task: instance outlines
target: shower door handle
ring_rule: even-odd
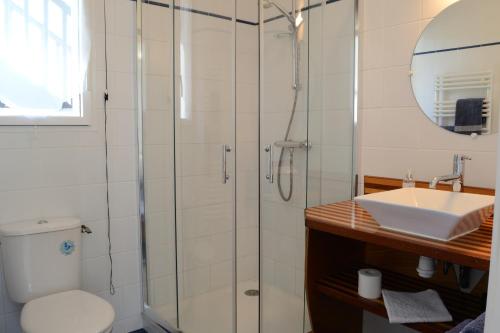
[[[265,150],[266,153],[268,153],[268,171],[265,177],[268,181],[269,183],[273,183],[274,182],[273,167],[273,153],[272,145],[266,145],[264,150]]]
[[[222,146],[222,183],[225,184],[226,184],[230,177],[229,176],[227,172],[227,153],[232,151],[231,146],[225,144],[223,145]]]

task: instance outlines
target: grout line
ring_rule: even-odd
[[[369,28],[364,28],[359,32],[362,34],[369,32],[379,31],[384,30],[391,29],[403,26],[406,26],[411,24],[420,23],[420,24],[427,20],[428,19],[415,19],[413,20],[407,21],[400,23],[385,25]]]

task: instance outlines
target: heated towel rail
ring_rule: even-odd
[[[473,98],[484,98],[483,107],[483,123],[482,134],[487,134],[491,133],[492,127],[493,87],[493,72],[477,72],[475,73],[459,73],[438,75],[435,80],[435,92],[434,117],[437,124],[442,127],[453,126],[456,112],[456,104],[458,99]]]

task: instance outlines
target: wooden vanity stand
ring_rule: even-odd
[[[352,201],[344,202],[310,208],[305,211],[307,231],[306,280],[309,311],[314,333],[353,333],[362,332],[362,319],[363,311],[367,311],[383,317],[388,317],[382,299],[373,301],[361,298],[357,292],[357,271],[361,268],[375,268],[382,271],[383,288],[392,290],[416,292],[431,289],[437,290],[454,319],[453,323],[432,323],[410,324],[406,326],[421,332],[446,332],[464,319],[478,317],[485,309],[488,273],[470,294],[462,293],[459,289],[454,269],[450,268],[447,274],[444,273],[444,263],[448,262],[486,271],[489,270],[493,218],[483,223],[479,230],[450,242],[441,242],[382,229],[366,211]],[[365,193],[371,193],[401,187],[401,180],[372,177],[365,177]],[[428,256],[439,260],[435,276],[430,279],[420,278],[416,271],[420,255]],[[466,187],[463,191],[494,195],[494,190]],[[426,183],[418,182],[417,187],[425,187]],[[439,189],[450,189],[446,185]]]

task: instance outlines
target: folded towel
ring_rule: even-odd
[[[452,329],[446,332],[447,333],[461,333],[464,328],[470,323],[473,321],[470,319],[466,319],[468,320],[465,320]]]
[[[461,333],[482,333],[484,332],[485,318],[485,313],[484,313],[478,317],[463,328],[463,330],[459,332]]]
[[[484,98],[471,98],[469,99],[461,99],[457,100],[456,106],[455,121],[455,126],[454,130],[456,133],[467,134],[472,134],[474,133],[481,134],[481,131],[483,123],[482,111],[484,102]]]
[[[432,322],[447,322],[452,321],[452,317],[444,305],[439,295],[436,291],[430,289],[425,291],[416,293],[399,292],[386,290],[382,290],[382,292],[390,323],[409,323]]]

